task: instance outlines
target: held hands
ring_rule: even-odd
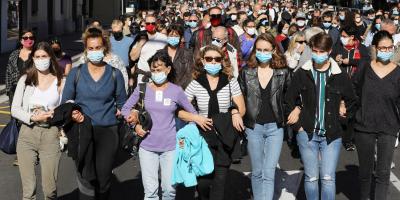
[[[82,123],[84,120],[84,116],[80,111],[76,110],[75,109],[72,113],[72,120],[76,122],[77,123]]]
[[[138,122],[138,111],[136,110],[132,110],[130,114],[126,119],[126,121],[130,124],[137,124]]]
[[[298,122],[300,113],[302,111],[299,109],[300,108],[296,106],[289,115],[288,118],[287,124],[292,125]]]

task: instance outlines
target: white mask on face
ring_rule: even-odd
[[[50,66],[50,58],[43,58],[41,59],[34,59],[34,63],[37,70],[38,68],[38,70],[43,72],[44,71],[48,70]]]
[[[286,35],[288,35],[288,29],[282,29],[282,33]]]
[[[247,31],[246,31],[249,35],[253,36],[256,32],[256,29],[254,28],[247,28]]]
[[[305,21],[303,20],[299,20],[295,23],[300,27],[303,27],[305,25]]]

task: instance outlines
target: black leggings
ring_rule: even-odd
[[[228,175],[229,166],[225,167],[221,166],[215,166],[214,171],[212,174],[204,176],[198,178],[198,183],[197,188],[200,200],[223,200],[224,198],[224,192],[226,181],[227,173]]]
[[[78,177],[80,184],[80,192],[84,194],[83,196],[89,196],[89,198],[82,198],[82,194],[80,199],[93,199],[92,195],[96,193],[96,199],[106,200],[109,196],[110,186],[111,186],[112,172],[114,161],[117,151],[119,143],[118,126],[103,127],[97,126],[93,127],[94,146],[95,166],[97,179],[95,185],[92,184]]]
[[[390,177],[390,172],[393,156],[396,137],[391,135],[366,133],[355,131],[355,140],[358,154],[359,164],[360,192],[360,199],[363,200],[370,199],[371,185],[372,177],[375,166],[375,200],[386,200],[387,198],[388,189]],[[375,145],[377,148],[376,152],[377,158],[376,167],[374,164],[375,158]]]

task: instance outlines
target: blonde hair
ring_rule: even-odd
[[[100,37],[102,40],[104,48],[104,54],[108,54],[110,52],[111,48],[111,46],[109,38],[109,33],[100,27],[94,26],[89,26],[82,35],[82,39],[84,46],[84,52],[86,55],[87,44],[87,40],[90,38],[95,38]]]
[[[214,51],[218,52],[223,59],[222,63],[222,73],[223,73],[228,76],[228,78],[230,81],[233,77],[232,67],[229,59],[222,50],[222,49],[214,45],[210,45],[203,47],[200,51],[199,56],[196,60],[196,63],[194,71],[192,77],[193,75],[193,79],[197,79],[202,72],[203,74],[204,68],[204,66],[202,62],[202,58],[203,60],[205,55],[208,51]]]
[[[287,51],[291,55],[295,54],[294,53],[294,51],[297,45],[296,42],[298,39],[299,38],[304,38],[304,42],[306,38],[305,35],[305,33],[300,31],[300,32],[295,33],[290,41]]]
[[[112,21],[111,27],[120,26],[122,27],[124,23],[120,20],[116,19]]]

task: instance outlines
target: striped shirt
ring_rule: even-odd
[[[331,73],[330,69],[327,70],[322,72],[318,71],[313,68],[312,69],[312,74],[315,82],[316,90],[316,103],[317,101],[316,108],[316,112],[315,114],[316,118],[314,127],[314,131],[318,136],[325,137],[326,130],[325,127],[325,101],[326,83],[328,78],[331,74]]]
[[[199,111],[199,114],[206,117],[208,116],[208,109],[209,101],[210,97],[206,89],[199,83],[195,80],[193,80],[186,89],[185,93],[189,100],[190,102],[194,99],[196,100]],[[242,95],[242,93],[239,85],[236,79],[232,79],[229,84],[228,84],[220,90],[217,94],[219,107],[219,111],[222,113],[228,112],[228,110],[231,106],[231,102],[230,97],[234,97]],[[231,90],[231,95],[230,93]]]

